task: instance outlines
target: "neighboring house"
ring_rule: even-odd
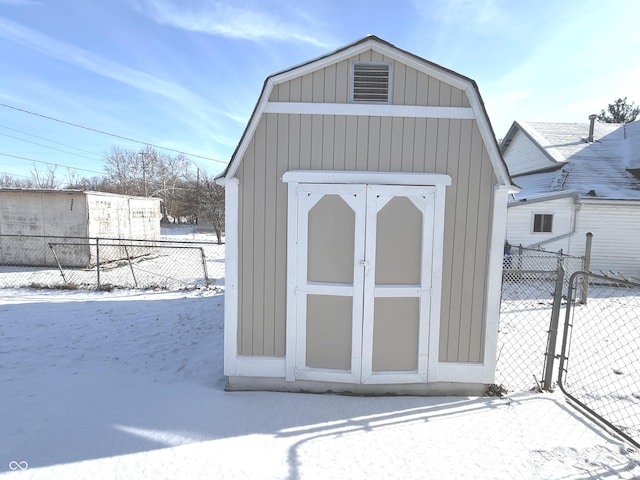
[[[157,240],[160,236],[160,199],[127,196],[100,192],[76,190],[0,189],[0,264],[13,265],[56,266],[57,262],[48,243],[73,243],[77,245],[60,245],[58,260],[66,267],[83,267],[95,264],[97,260],[95,247],[88,244],[86,237]],[[121,256],[126,257],[126,252],[112,247],[101,252],[100,261],[116,260]]]
[[[590,123],[558,123],[514,122],[501,144],[501,149],[513,180],[522,190],[509,201],[507,239],[511,244],[557,251],[576,256],[585,255],[586,233],[593,233],[591,267],[592,271],[618,272],[640,278],[640,251],[638,247],[640,235],[640,121],[624,125],[597,123],[592,115]]]
[[[518,191],[511,183],[475,83],[468,78],[402,50],[372,35],[323,57],[268,77],[245,131],[227,169],[217,181],[226,187],[225,371],[229,389],[271,389],[297,391],[345,391],[361,393],[477,394],[494,381],[502,260],[508,192]]]

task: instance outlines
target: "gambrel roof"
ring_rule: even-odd
[[[463,115],[454,118],[471,118],[476,120],[496,176],[500,185],[512,186],[507,167],[502,157],[482,99],[475,81],[458,73],[417,56],[373,35],[369,35],[338,50],[311,61],[280,72],[270,76],[265,80],[260,96],[239,143],[226,169],[217,178],[230,178],[234,176],[255,131],[263,113],[270,113],[273,105],[269,100],[272,92],[277,85],[316,71],[370,50],[381,54],[388,58],[401,62],[421,72],[425,73],[465,92],[469,102],[470,107],[413,107],[417,109],[428,109],[432,118],[449,118],[453,111],[457,111],[454,115]],[[361,108],[363,115],[372,115],[371,105],[362,105],[348,104],[352,109]],[[390,108],[399,107],[395,105],[376,105],[378,114],[389,115]],[[326,113],[331,112],[340,115],[335,109],[341,104],[326,103]],[[411,116],[411,107],[405,106],[405,116]],[[304,113],[304,103],[299,113]]]
[[[635,170],[640,166],[640,121],[625,125],[595,123],[593,142],[588,142],[590,123],[514,122],[507,135],[501,143],[501,149],[514,180],[522,189],[517,198],[522,199],[566,191],[576,191],[581,199],[640,200],[640,179]]]

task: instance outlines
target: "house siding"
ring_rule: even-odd
[[[508,226],[507,239],[512,245],[535,246],[541,241],[550,239],[572,232],[575,223],[575,231],[572,235],[557,241],[546,242],[541,246],[547,251],[558,251],[562,249],[563,253],[575,256],[585,256],[586,233],[593,233],[591,271],[618,272],[640,278],[640,252],[637,248],[637,239],[640,235],[640,204],[636,202],[627,202],[598,200],[590,202],[581,200],[577,209],[572,197],[527,205],[511,206],[508,211]],[[554,233],[531,233],[532,216],[536,213],[554,213]]]
[[[505,162],[508,166],[510,174],[514,176],[531,171],[535,171],[554,166],[556,162],[552,162],[532,141],[528,136],[518,129],[504,155]]]
[[[508,214],[507,240],[511,245],[529,247],[537,246],[542,242],[541,246],[547,250],[556,251],[562,249],[564,253],[568,253],[570,239],[566,238],[556,241],[551,241],[555,238],[569,234],[573,231],[574,223],[574,197],[568,197],[541,202],[523,203],[509,207]],[[552,232],[533,232],[533,218],[535,214],[553,214]]]
[[[597,202],[582,201],[578,217],[576,235],[570,240],[570,251],[572,255],[583,256],[585,251],[586,235],[589,231],[593,234],[592,245],[592,257],[590,271],[618,272],[640,278],[640,251],[638,247],[638,238],[640,238],[640,202],[607,202],[601,200]]]
[[[441,362],[483,362],[487,263],[494,186],[497,180],[475,120],[426,119],[329,115],[263,114],[236,173],[239,182],[239,224],[238,355],[285,356],[287,187],[280,178],[288,170],[319,170],[421,172],[442,173],[452,176],[453,185],[446,190],[442,305],[439,353]],[[326,96],[345,101],[348,88],[348,60],[331,68],[276,86],[271,98],[275,100],[298,98],[302,101],[328,101]],[[436,99],[465,106],[467,98],[458,98],[453,89],[441,83],[436,90],[408,96],[414,102]],[[394,101],[403,89],[397,85],[414,84],[406,76],[415,77],[415,83],[430,82],[431,78],[394,63]]]

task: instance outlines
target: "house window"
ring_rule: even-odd
[[[359,62],[352,65],[352,101],[356,103],[389,103],[391,88],[391,67],[388,63],[370,62]]]
[[[553,214],[534,214],[533,231],[535,233],[552,232]]]

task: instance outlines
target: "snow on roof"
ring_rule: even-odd
[[[589,130],[589,123],[518,122],[521,128],[562,167],[553,171],[520,175],[514,177],[514,182],[523,189],[516,197],[520,199],[547,193],[571,190],[576,190],[581,198],[598,198],[624,200],[640,200],[640,179],[631,174],[627,169],[640,167],[640,122],[635,122],[627,125],[594,123],[594,142],[588,142]]]

